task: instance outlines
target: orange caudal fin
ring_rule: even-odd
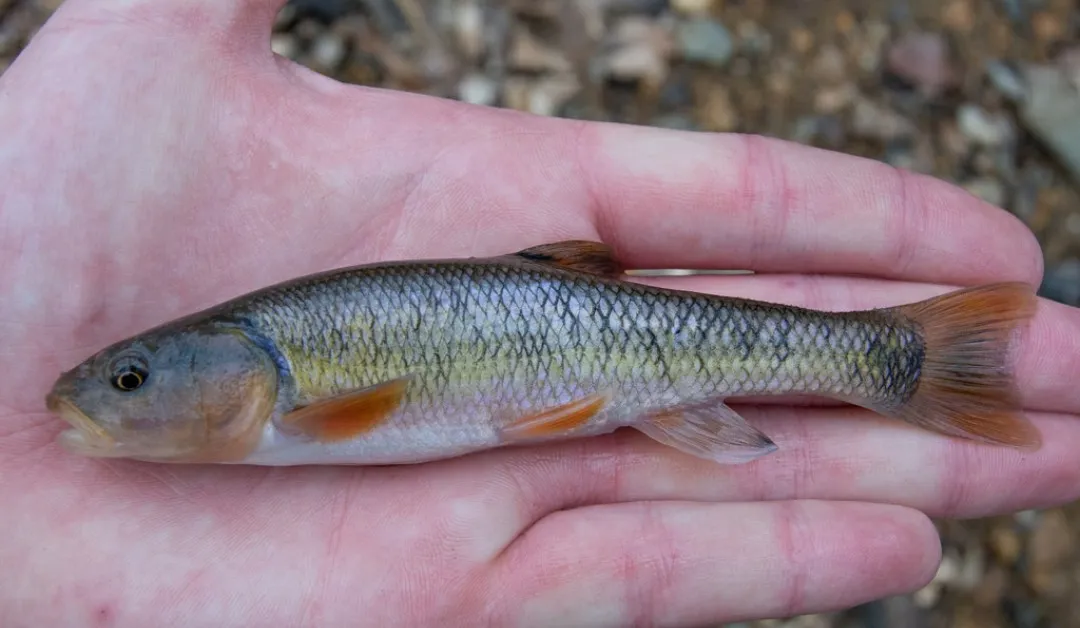
[[[925,352],[916,391],[904,406],[884,413],[921,427],[941,433],[979,441],[1025,448],[1036,448],[1042,443],[1038,430],[1023,416],[1018,387],[1008,364],[1011,338],[1021,325],[1030,320],[1036,310],[1037,298],[1032,286],[1021,283],[999,283],[957,291],[917,303],[894,308],[889,311],[917,326],[923,338]]]

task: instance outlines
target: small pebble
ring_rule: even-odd
[[[275,53],[286,58],[295,60],[299,52],[299,48],[296,39],[293,35],[286,33],[274,34],[271,38],[271,50]]]
[[[763,55],[768,53],[772,44],[771,35],[763,29],[756,22],[749,20],[742,20],[737,27],[737,33],[742,49],[749,53],[757,55]]]
[[[738,122],[738,115],[732,103],[728,89],[721,85],[713,84],[705,95],[704,101],[699,110],[699,121],[704,129],[716,132],[726,132],[734,130]]]
[[[459,3],[454,18],[454,28],[457,40],[465,55],[471,59],[477,58],[484,49],[484,34],[483,13],[478,3],[474,0]]]
[[[915,131],[914,125],[908,120],[899,114],[866,98],[861,97],[856,99],[852,119],[853,132],[858,136],[875,139],[888,140],[912,136]]]
[[[564,73],[544,77],[531,86],[528,98],[528,110],[532,113],[544,116],[555,116],[566,102],[570,100],[580,89],[580,85],[574,73]]]
[[[1048,270],[1040,290],[1042,296],[1071,306],[1080,306],[1080,259],[1070,258]]]
[[[1000,60],[991,60],[986,65],[986,73],[992,85],[1000,92],[1009,99],[1015,101],[1023,99],[1027,92],[1027,87],[1017,72]]]
[[[792,48],[800,54],[805,54],[810,51],[814,44],[814,34],[809,30],[802,27],[796,27],[790,34],[790,40]]]
[[[813,63],[812,70],[815,76],[820,82],[828,84],[838,84],[848,77],[845,57],[838,47],[832,44],[825,44],[815,58]]]
[[[1064,35],[1064,25],[1060,19],[1048,11],[1039,11],[1032,17],[1032,29],[1035,35],[1036,40],[1044,44],[1052,43],[1061,39]]]
[[[484,74],[477,73],[473,73],[466,76],[459,85],[459,97],[462,101],[479,105],[493,105],[496,101],[498,97],[498,87],[496,83]]]
[[[854,99],[856,95],[856,89],[854,85],[850,84],[846,84],[831,88],[821,89],[815,94],[814,107],[817,112],[825,114],[829,114],[836,113],[847,107]]]
[[[721,24],[715,20],[700,18],[687,21],[680,24],[677,29],[677,41],[683,58],[689,62],[700,63],[715,67],[723,67],[731,58],[734,52],[734,45],[729,31]]]
[[[674,9],[680,13],[690,16],[696,16],[706,14],[713,8],[714,0],[671,0],[671,4]]]
[[[679,130],[697,130],[698,127],[694,121],[685,115],[679,114],[665,114],[652,119],[651,124],[658,127]]]
[[[1020,538],[1015,529],[1009,525],[998,525],[992,531],[990,537],[990,544],[998,560],[1007,565],[1012,565],[1018,560],[1022,547]]]
[[[990,147],[999,146],[1007,142],[1012,138],[1013,130],[1011,120],[1003,115],[993,115],[976,105],[968,103],[960,106],[957,111],[957,124],[962,133],[974,142],[981,145]]]
[[[892,72],[917,86],[920,91],[929,96],[934,96],[955,82],[956,78],[950,63],[948,47],[943,36],[935,32],[914,32],[905,34],[890,47],[887,59],[889,67]]]
[[[952,0],[945,5],[943,13],[943,21],[947,27],[954,31],[964,34],[970,33],[974,25],[974,8],[972,5],[972,0]]]
[[[311,59],[316,68],[325,71],[332,71],[345,59],[346,49],[343,38],[336,33],[328,31],[319,35],[312,44],[311,53]]]
[[[988,177],[983,177],[966,182],[963,186],[968,192],[978,197],[988,203],[997,207],[1003,207],[1006,200],[1006,191],[1004,185],[999,179]]]
[[[1080,94],[1056,67],[1029,67],[1025,75],[1031,91],[1021,110],[1021,119],[1024,125],[1044,142],[1056,155],[1058,159],[1071,173],[1076,181],[1080,181]]]

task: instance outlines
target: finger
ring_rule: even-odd
[[[496,604],[489,622],[499,625],[592,627],[642,625],[689,626],[829,611],[916,589],[933,578],[940,556],[940,544],[934,526],[919,512],[883,505],[817,503],[796,501],[770,504],[740,504],[640,503],[598,506],[555,513],[538,522],[499,558],[484,589],[484,598]]]
[[[465,487],[478,507],[478,520],[460,522],[475,530],[480,522],[499,522],[477,544],[476,554],[492,556],[512,542],[520,530],[551,512],[584,505],[648,500],[743,501],[803,499],[881,502],[910,507],[939,517],[970,518],[1051,506],[1080,499],[1080,416],[1031,414],[1045,442],[1037,452],[1027,452],[946,438],[858,409],[759,407],[735,408],[777,443],[779,451],[746,465],[724,465],[682,454],[632,430],[527,449],[504,449],[452,461],[438,472],[455,486]]]
[[[1080,462],[1074,454],[1080,443],[1080,416],[1031,414],[1045,442],[1037,452],[1025,452],[942,437],[856,409],[737,408],[741,413],[778,443],[779,451],[752,464],[724,467],[664,450],[661,446],[632,433],[623,436],[621,464],[608,471],[619,478],[618,487],[607,495],[617,501],[672,498],[717,501],[808,499],[873,501],[908,506],[937,517],[972,518],[1056,505],[1080,498]]]
[[[640,278],[641,283],[773,302],[830,311],[849,311],[891,306],[914,302],[946,293],[957,287],[904,282],[826,277],[758,275],[754,276],[698,276],[670,279]],[[1016,343],[1012,366],[1026,409],[1080,414],[1080,387],[1075,386],[1076,373],[1080,373],[1080,309],[1046,299],[1040,299],[1036,314]],[[776,403],[780,399],[754,398],[755,402]]]
[[[857,274],[964,285],[994,279],[1014,279],[1037,283],[1042,274],[1042,257],[1035,237],[1017,218],[953,186],[930,177],[901,171],[879,162],[755,136],[693,134],[630,126],[580,125],[577,164],[587,180],[600,234],[636,267],[745,268],[761,271]]]

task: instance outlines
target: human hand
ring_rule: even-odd
[[[1038,244],[1016,219],[942,183],[872,162],[761,138],[701,135],[541,118],[423,97],[338,84],[270,54],[267,35],[280,0],[69,0],[0,81],[0,288],[0,510],[0,562],[14,578],[0,588],[0,623],[7,625],[473,625],[692,625],[829,610],[916,588],[934,575],[939,543],[927,516],[972,517],[1057,504],[1080,497],[1080,393],[1071,384],[1080,368],[1080,311],[1044,300],[1021,348],[1017,370],[1028,410],[1045,439],[1034,454],[948,439],[850,408],[765,406],[741,411],[775,440],[781,450],[748,466],[719,466],[680,454],[632,432],[536,448],[502,450],[421,466],[389,468],[268,468],[173,466],[74,457],[52,442],[65,425],[44,412],[43,396],[57,374],[102,346],[162,321],[269,283],[336,266],[395,258],[491,255],[561,239],[603,239],[633,266],[750,268],[770,275],[649,281],[834,310],[910,302],[958,286],[1001,280],[1040,281]]]

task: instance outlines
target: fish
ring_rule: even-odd
[[[489,257],[386,261],[340,268],[282,281],[151,328],[103,348],[59,376],[44,399],[47,409],[69,424],[56,439],[70,453],[95,458],[125,458],[147,462],[273,466],[418,464],[494,449],[597,436],[628,427],[679,453],[723,464],[749,464],[780,449],[774,440],[731,408],[730,398],[766,395],[810,395],[856,406],[938,435],[1006,447],[1039,448],[1042,436],[1024,415],[1010,360],[1012,339],[1033,316],[1037,301],[1031,285],[1005,282],[968,287],[906,305],[855,311],[826,311],[649,285],[626,279],[629,272],[604,242],[564,239]]]

